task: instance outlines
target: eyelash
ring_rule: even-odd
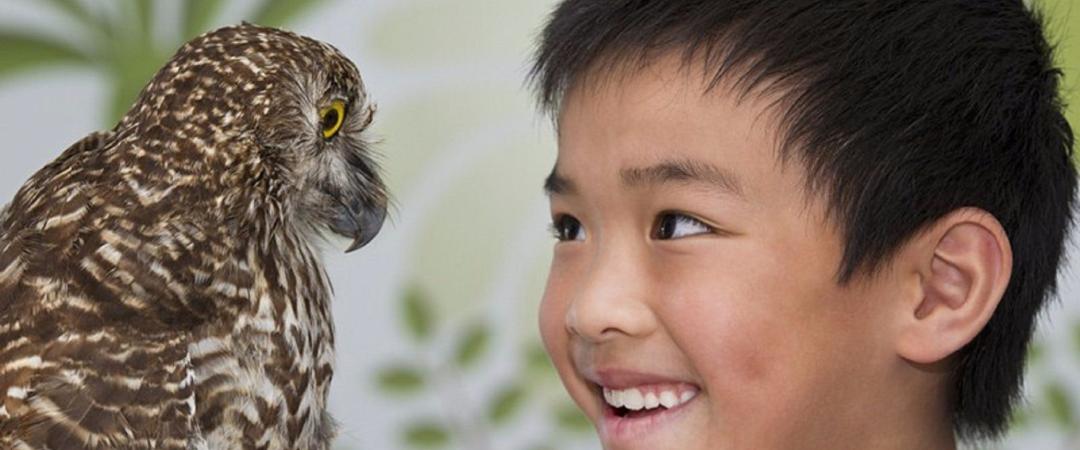
[[[659,213],[653,227],[653,237],[660,240],[670,240],[677,239],[715,232],[713,228],[692,216],[683,213],[671,211]],[[688,226],[692,225],[697,227],[701,230],[679,236],[673,236],[676,230],[672,228],[680,224]],[[668,234],[668,237],[662,237],[661,233]]]
[[[567,214],[558,214],[553,220],[549,227],[554,238],[560,242],[578,240],[577,236],[570,236],[571,231],[576,231],[580,233],[584,233],[581,223],[574,217]],[[585,238],[582,236],[581,241]]]
[[[653,224],[651,236],[659,240],[672,240],[704,234],[717,232],[712,227],[689,215],[678,212],[667,211],[659,214]],[[561,242],[579,240],[584,240],[586,233],[579,220],[569,214],[558,214],[549,226],[550,231],[555,239]],[[687,226],[696,226],[700,230],[676,236],[680,224]]]

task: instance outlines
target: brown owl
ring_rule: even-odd
[[[327,449],[335,429],[326,409],[334,356],[329,283],[318,251],[332,234],[352,238],[352,251],[375,237],[385,218],[387,193],[364,135],[374,112],[356,67],[334,47],[288,32],[245,24],[213,31],[186,43],[144,89],[131,109],[112,130],[88,135],[30,178],[0,216],[0,448],[29,449]]]

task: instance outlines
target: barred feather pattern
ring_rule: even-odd
[[[30,178],[0,216],[0,449],[216,449],[220,448],[327,449],[335,431],[325,405],[333,369],[333,325],[330,309],[331,286],[319,260],[318,237],[348,204],[384,209],[388,198],[374,162],[360,135],[374,114],[355,66],[331,46],[292,33],[245,24],[213,31],[185,44],[145,89],[131,110],[113,130],[88,135]],[[319,106],[330,98],[343,98],[351,106],[340,135],[331,140],[320,135]]]

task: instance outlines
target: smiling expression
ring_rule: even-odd
[[[724,85],[709,91],[676,62],[667,61],[606,82],[574,86],[566,95],[559,118],[559,152],[556,166],[546,183],[557,243],[540,314],[541,336],[567,390],[595,425],[606,449],[841,448],[843,442],[866,442],[883,437],[878,422],[889,419],[889,408],[866,410],[867,406],[904,403],[886,376],[902,365],[887,341],[887,299],[900,286],[887,274],[842,285],[835,281],[842,254],[842,237],[826,217],[823,203],[805,192],[804,172],[797,162],[782,162],[777,158],[778,124],[767,99],[750,95],[740,101]]]

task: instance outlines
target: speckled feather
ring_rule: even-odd
[[[330,313],[330,285],[319,259],[318,240],[347,211],[385,209],[388,196],[362,135],[374,113],[356,67],[331,46],[288,32],[244,24],[212,31],[184,45],[142,92],[133,107],[113,130],[87,135],[27,181],[0,217],[0,449],[106,449],[329,448],[335,425],[326,412],[327,394],[333,370],[333,328]],[[348,110],[341,131],[331,139],[322,137],[319,112],[332,99],[345,100]]]

